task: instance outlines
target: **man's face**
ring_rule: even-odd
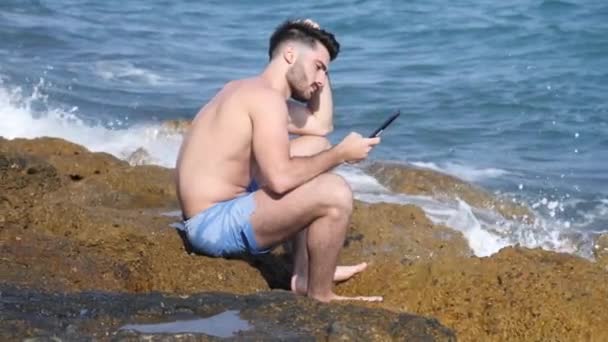
[[[291,89],[292,97],[299,101],[305,102],[311,99],[314,93],[321,90],[325,84],[327,77],[327,68],[329,64],[330,58],[328,51],[322,44],[317,43],[314,48],[306,46],[299,46],[297,56],[294,62],[289,69],[286,76],[289,85]]]

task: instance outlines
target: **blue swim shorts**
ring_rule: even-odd
[[[253,181],[247,189],[247,193],[236,198],[218,203],[192,217],[184,222],[187,239],[195,251],[212,257],[226,257],[249,253],[255,255],[268,253],[271,249],[261,249],[257,246],[250,218],[255,209],[254,192],[259,188]]]

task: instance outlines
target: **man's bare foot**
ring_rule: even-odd
[[[310,297],[322,302],[341,301],[355,301],[376,302],[383,302],[383,296],[355,296],[351,297],[345,296],[340,296],[332,293],[328,296],[316,296],[312,295]]]
[[[304,277],[300,277],[296,275],[293,275],[291,279],[291,291],[299,295],[306,295],[308,286],[307,285],[307,281]]]
[[[334,275],[333,282],[341,282],[349,279],[356,274],[362,272],[368,266],[366,262],[355,265],[347,266],[337,266]],[[293,275],[291,281],[291,288],[292,292],[301,295],[306,295],[307,291],[307,281],[304,277],[300,277],[297,275]]]
[[[337,266],[336,270],[334,274],[334,282],[339,282],[347,280],[356,274],[362,272],[369,265],[365,262],[359,264],[350,266]]]

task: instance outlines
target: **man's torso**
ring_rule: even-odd
[[[182,144],[176,165],[178,197],[184,213],[186,217],[191,217],[219,202],[231,199],[245,192],[251,180],[253,159],[252,152],[252,125],[249,115],[250,104],[255,96],[255,88],[263,86],[258,79],[229,82],[207,105],[202,108],[193,121],[191,127]]]

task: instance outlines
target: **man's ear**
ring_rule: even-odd
[[[296,47],[292,44],[287,44],[283,50],[283,57],[285,61],[289,64],[291,64],[295,63],[297,56],[297,51]]]

